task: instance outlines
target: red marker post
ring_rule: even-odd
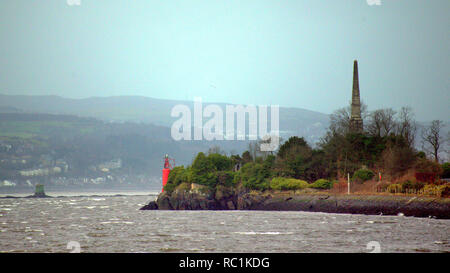
[[[166,186],[168,179],[169,174],[171,169],[172,169],[174,164],[174,160],[168,157],[167,153],[164,158],[164,167],[162,170],[162,183],[163,189],[162,187],[162,192],[164,192],[164,187]],[[171,160],[173,164],[170,163]]]

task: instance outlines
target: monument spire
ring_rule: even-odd
[[[361,115],[360,91],[359,89],[358,66],[357,60],[354,61],[353,74],[353,80],[352,97],[351,110],[350,125],[350,129],[352,132],[356,132],[361,133],[363,130],[363,123]]]

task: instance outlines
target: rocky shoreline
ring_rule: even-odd
[[[153,201],[141,208],[141,210],[251,210],[278,211],[305,211],[314,212],[337,213],[363,214],[370,215],[397,215],[401,214],[406,216],[423,217],[431,217],[441,219],[450,219],[450,198],[413,197],[407,196],[365,195],[337,195],[325,193],[314,194],[308,193],[299,193],[295,194],[291,192],[266,193],[254,192],[236,192],[230,189],[225,190],[221,189],[213,193],[205,193],[189,191],[175,191],[170,194],[166,193],[162,193]]]

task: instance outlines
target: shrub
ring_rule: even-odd
[[[285,142],[280,146],[277,155],[277,166],[278,172],[281,176],[298,178],[305,179],[307,174],[306,173],[310,166],[312,154],[312,149],[302,137],[291,137]]]
[[[417,191],[421,190],[425,185],[425,183],[418,181],[417,182],[413,182],[413,188]]]
[[[374,177],[374,173],[370,170],[366,169],[360,169],[354,172],[356,173],[353,174],[352,181],[359,183],[363,183],[368,180],[372,179]]]
[[[219,172],[218,173],[218,184],[223,185],[229,187],[229,186],[233,186],[233,182],[235,174],[234,172],[230,171],[221,171]]]
[[[436,181],[437,175],[434,173],[422,173],[416,172],[415,175],[416,180],[423,182],[432,183],[434,183]]]
[[[443,178],[450,178],[450,163],[448,162],[445,163],[441,165],[441,166],[443,170],[442,177]]]
[[[308,187],[309,185],[306,181],[297,179],[289,178],[288,181],[288,189],[295,190],[303,189]]]
[[[183,182],[187,182],[187,178],[186,173],[187,175],[186,169],[184,169],[184,166],[177,166],[172,169],[169,174],[167,183],[164,188],[164,191],[171,193],[177,186]]]
[[[207,159],[210,161],[217,171],[230,171],[232,168],[232,160],[226,156],[220,154],[215,153],[208,155]]]
[[[439,195],[439,186],[434,185],[430,184],[428,184],[424,186],[423,190],[423,194],[426,195],[432,195],[434,196]]]
[[[423,194],[428,195],[436,196],[441,197],[449,197],[450,195],[450,185],[448,184],[442,185],[438,185],[428,184],[424,186],[423,190]]]
[[[418,182],[414,179],[413,179],[405,181],[401,184],[403,193],[407,193],[416,192],[420,190],[424,187],[425,184],[422,182]]]
[[[436,162],[425,158],[426,159],[418,159],[415,165],[416,172],[421,173],[433,173],[438,174],[438,175],[442,173],[442,168],[440,164]]]
[[[217,178],[216,167],[210,158],[205,156],[201,151],[195,158],[191,168],[192,169],[191,173],[189,177],[189,182],[195,183],[213,188],[217,183]]]
[[[204,153],[201,152],[197,154],[197,155],[193,162],[192,167],[194,173],[199,174],[204,174],[208,172],[212,172],[216,170],[215,166],[210,158],[207,158]]]
[[[306,181],[290,178],[277,177],[272,179],[270,183],[270,187],[275,190],[296,190],[303,189],[308,187],[308,183]]]
[[[206,186],[213,188],[216,186],[218,180],[218,176],[216,172],[209,172],[200,174],[197,172],[196,174],[195,171],[192,175],[191,182]]]
[[[191,184],[189,183],[184,182],[182,183],[176,187],[175,191],[182,192],[186,192],[190,191],[191,187]]]
[[[405,172],[413,166],[415,161],[414,152],[412,148],[407,145],[403,147],[401,136],[389,136],[387,148],[383,152],[381,158],[381,163],[385,173],[392,177],[399,177],[405,174]]]
[[[417,158],[422,159],[426,159],[426,155],[425,152],[421,151],[419,151],[416,155]]]
[[[277,178],[273,178],[270,182],[270,188],[276,190],[285,190],[285,186],[287,186],[287,182],[285,178],[281,177],[275,177]]]
[[[431,160],[425,159],[418,159],[415,165],[415,169],[416,171],[415,176],[418,181],[420,181],[430,183],[435,183],[438,176],[442,174],[443,173],[443,169],[441,165]]]
[[[331,181],[324,179],[319,179],[314,182],[315,183],[308,185],[312,188],[319,189],[330,189],[332,188],[334,183]]]
[[[387,187],[387,191],[391,193],[398,193],[402,192],[402,186],[399,184],[391,184]]]
[[[450,185],[448,184],[444,185],[441,185],[440,188],[440,197],[446,197],[446,198],[450,197]]]
[[[379,182],[377,185],[377,192],[384,192],[388,191],[388,188],[390,184],[389,184],[385,182]]]
[[[268,178],[264,172],[262,164],[250,162],[244,165],[234,177],[233,182],[235,184],[241,183],[246,188],[252,190],[265,190],[269,188]]]

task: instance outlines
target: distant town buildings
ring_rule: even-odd
[[[98,165],[98,169],[104,172],[108,172],[110,170],[114,169],[118,169],[122,167],[122,160],[119,158],[106,162],[102,163]]]
[[[27,177],[34,176],[41,176],[55,174],[61,173],[62,171],[60,167],[54,167],[52,168],[40,168],[27,170],[23,170],[19,171],[20,175]]]

